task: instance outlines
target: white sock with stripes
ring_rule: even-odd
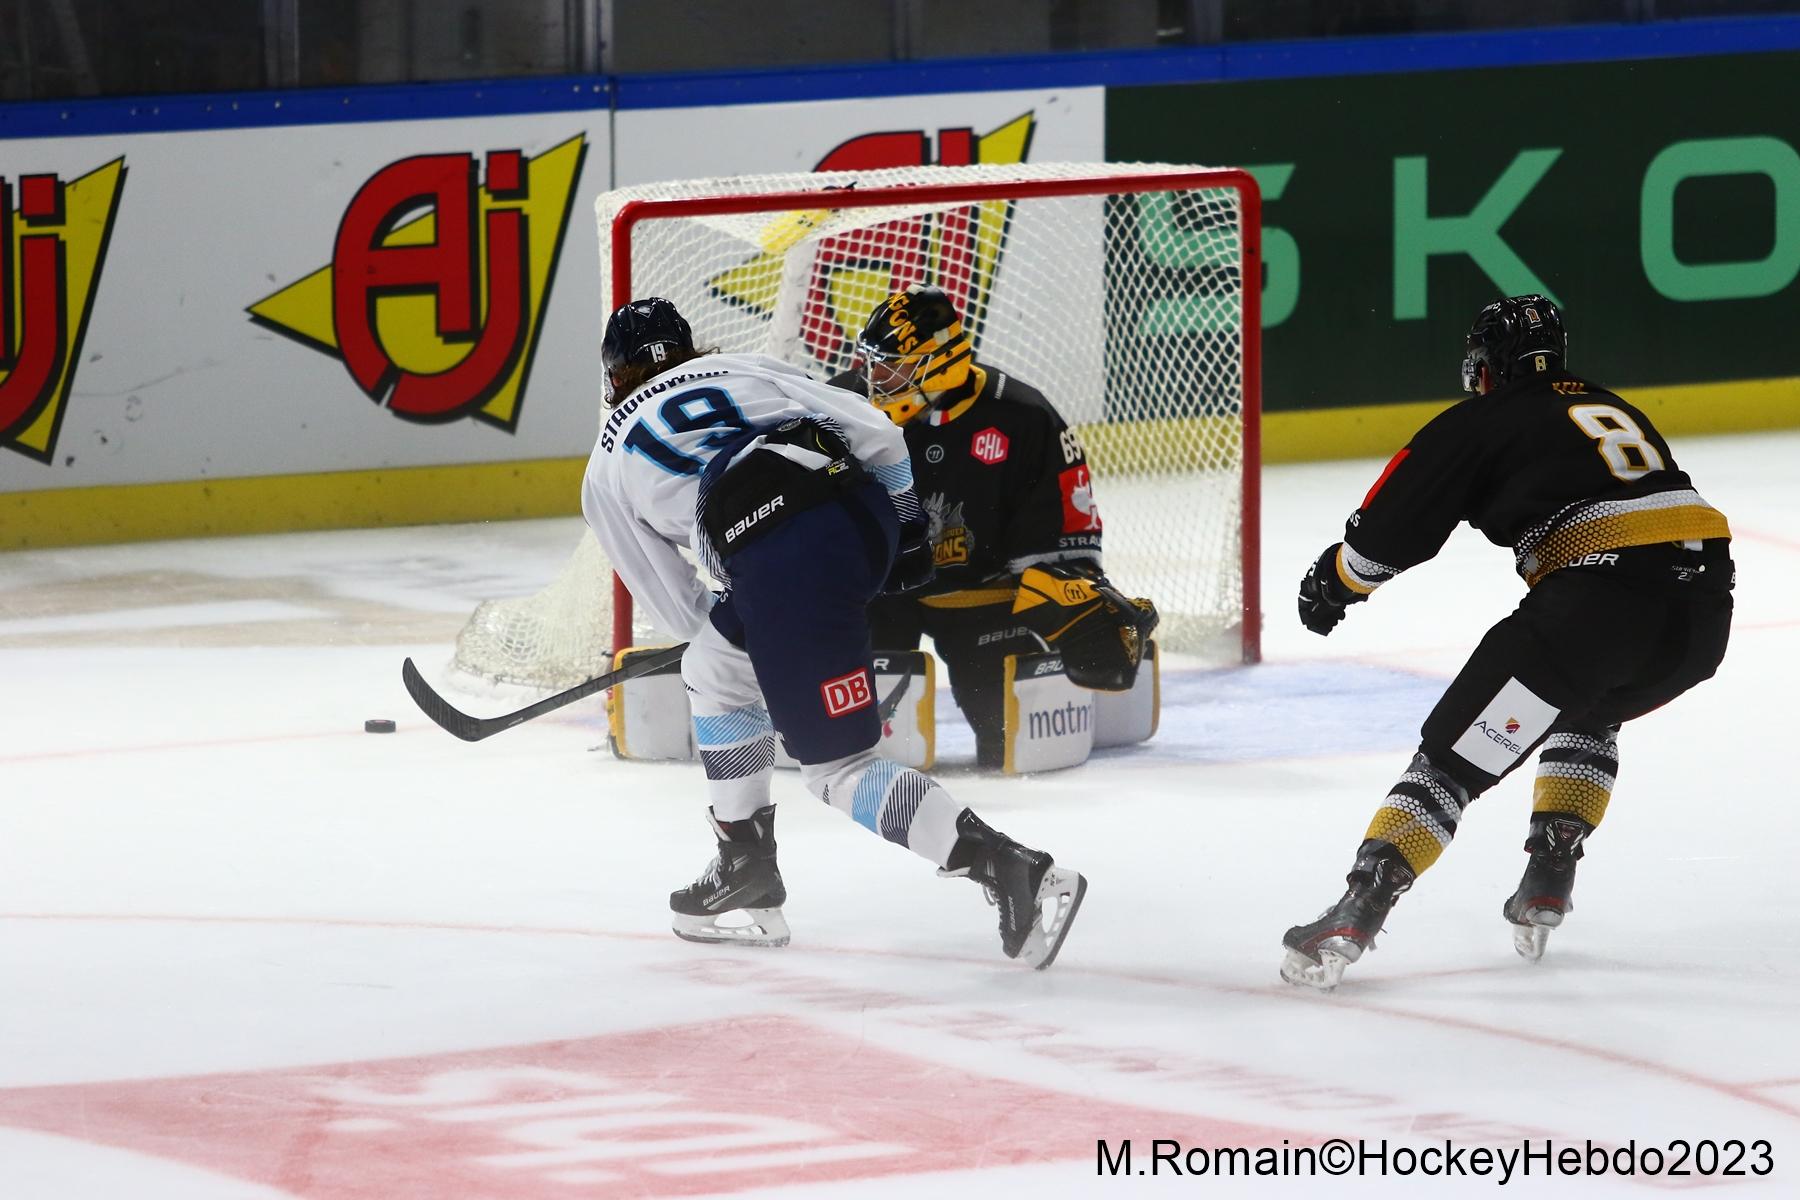
[[[956,821],[963,809],[934,779],[869,750],[827,763],[802,766],[804,782],[814,794],[871,831],[908,848],[942,868],[957,840]]]
[[[692,694],[693,720],[700,757],[706,773],[713,815],[720,821],[743,820],[770,803],[770,787],[775,756],[775,735],[768,712],[760,704],[729,709],[707,704],[698,694]],[[716,712],[704,712],[709,708],[719,708]]]

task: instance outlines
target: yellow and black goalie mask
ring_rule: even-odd
[[[916,284],[892,295],[873,311],[858,340],[856,366],[868,383],[869,399],[898,425],[903,425],[930,407],[939,396],[966,386],[973,366],[973,348],[956,307],[940,288]]]

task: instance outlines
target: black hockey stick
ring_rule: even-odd
[[[618,684],[649,673],[679,660],[687,647],[687,642],[661,650],[634,656],[618,669],[594,678],[511,713],[489,718],[472,717],[453,707],[427,683],[409,657],[403,663],[402,677],[406,689],[423,713],[445,730],[464,741],[473,742],[481,740]]]

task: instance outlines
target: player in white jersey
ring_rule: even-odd
[[[990,828],[929,777],[874,753],[882,730],[874,688],[867,605],[878,593],[926,586],[934,573],[928,529],[916,497],[903,434],[877,408],[773,358],[696,351],[688,324],[667,300],[633,300],[611,315],[602,344],[608,411],[583,483],[583,513],[623,581],[661,629],[690,641],[681,665],[710,796],[718,854],[698,881],[671,895],[674,932],[688,940],[778,946],[788,942],[769,791],[778,732],[812,792],[859,823],[932,861],[945,874],[976,879],[998,904],[1003,951],[1042,969],[1053,961],[1086,892],[1084,878]],[[691,548],[726,590],[715,598],[679,548]]]

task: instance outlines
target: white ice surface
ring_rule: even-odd
[[[1620,788],[1582,868],[1575,914],[1536,968],[1516,959],[1498,909],[1522,867],[1529,769],[1478,800],[1448,854],[1399,905],[1379,946],[1331,997],[1300,994],[1276,980],[1280,932],[1331,902],[1371,812],[1412,751],[1419,722],[1477,638],[1522,593],[1506,555],[1467,530],[1321,641],[1295,622],[1292,585],[1366,488],[1377,462],[1270,468],[1265,474],[1265,664],[1227,671],[1168,670],[1159,738],[1062,774],[1007,781],[949,764],[940,778],[993,823],[1087,873],[1092,890],[1060,962],[1040,975],[1005,961],[980,893],[855,827],[779,776],[780,835],[794,945],[779,952],[708,950],[670,937],[664,897],[710,857],[699,768],[615,762],[589,704],[465,746],[419,717],[399,684],[404,654],[436,676],[462,617],[480,597],[529,592],[553,575],[579,531],[573,520],[0,554],[0,1200],[381,1200],[690,1195],[1063,1197],[1139,1191],[1234,1195],[1491,1194],[1498,1179],[1096,1178],[1095,1138],[1134,1138],[1140,1168],[1155,1137],[1226,1146],[1389,1138],[1391,1147],[1491,1146],[1767,1139],[1776,1173],[1724,1182],[1725,1195],[1800,1195],[1800,821],[1786,749],[1800,648],[1800,435],[1687,440],[1679,459],[1732,522],[1741,574],[1733,648],[1716,680],[1624,731]],[[1500,1194],[1642,1195],[1679,1179],[1544,1179],[1541,1167]],[[972,758],[967,730],[951,729],[947,757]],[[364,735],[371,716],[396,718],[398,735]]]

